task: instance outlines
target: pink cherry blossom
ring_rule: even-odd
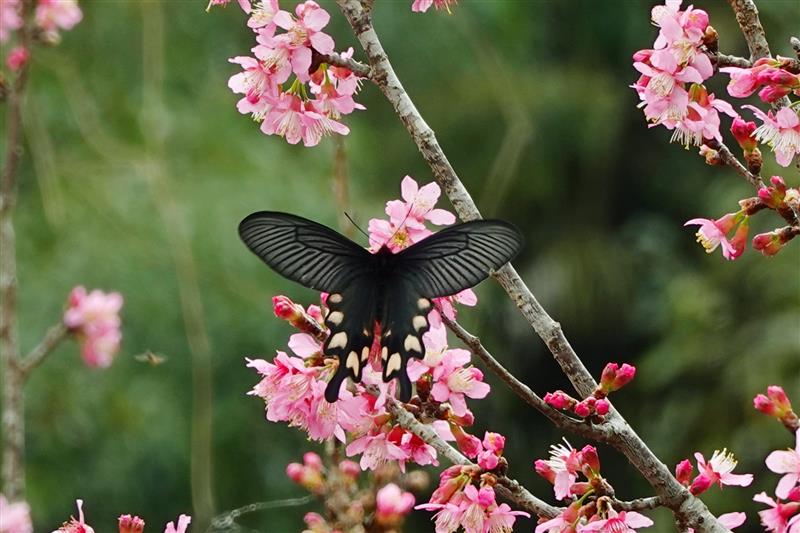
[[[796,445],[794,449],[774,451],[766,458],[766,465],[772,472],[780,474],[785,474],[778,483],[775,493],[779,498],[786,499],[791,491],[800,481],[800,428],[796,432]]]
[[[717,484],[721,489],[723,485],[736,486],[749,486],[753,480],[752,474],[733,474],[732,472],[738,463],[732,454],[723,449],[722,451],[715,450],[708,463],[699,451],[694,454],[697,464],[699,475],[694,479],[689,491],[696,495],[701,493],[708,489],[711,485]]]
[[[12,503],[7,500],[4,495],[0,494],[0,533],[33,533],[33,528],[30,513],[30,507],[26,502],[20,501]]]
[[[345,135],[349,133],[348,127],[315,111],[312,105],[308,102],[304,103],[298,96],[290,93],[283,93],[278,98],[274,105],[267,113],[261,125],[261,131],[268,135],[278,135],[284,137],[289,144],[296,144],[302,139],[304,146],[316,146],[324,135],[335,133]]]
[[[363,470],[374,470],[389,462],[408,459],[403,449],[391,442],[388,438],[388,434],[384,432],[365,435],[354,440],[346,447],[346,452],[347,456],[352,456],[358,454],[362,454],[359,463]]]
[[[255,29],[272,37],[276,29],[274,18],[279,10],[278,0],[262,0],[255,4],[255,8],[250,13],[250,17],[247,23],[248,27]]]
[[[781,503],[768,496],[764,491],[752,497],[754,501],[770,505],[769,509],[759,511],[759,515],[762,525],[769,531],[776,533],[797,533],[800,529],[800,502]]]
[[[94,533],[93,528],[87,525],[84,520],[84,515],[82,507],[84,501],[79,498],[76,502],[79,516],[77,520],[73,517],[69,521],[64,523],[59,529],[52,533]]]
[[[450,13],[450,5],[455,5],[457,2],[457,0],[415,0],[412,4],[412,12],[425,12],[433,5],[437,10],[446,9]]]
[[[682,83],[699,83],[703,82],[703,77],[697,69],[691,66],[681,67],[673,55],[668,50],[659,50],[654,52],[649,56],[648,63],[636,61],[633,66],[645,77],[639,80],[634,86],[643,102],[645,117],[654,124],[672,124],[684,118],[688,112],[689,96]]]
[[[732,117],[737,117],[738,115],[730,104],[701,89],[703,96],[696,100],[692,98],[689,104],[686,115],[672,125],[674,129],[671,141],[678,141],[683,145],[687,147],[691,145],[700,146],[704,140],[715,140],[721,143],[722,139],[720,131],[720,120],[718,110]],[[665,124],[668,128],[672,124]],[[691,98],[694,89],[690,94]]]
[[[188,526],[191,521],[191,517],[187,515],[181,514],[178,519],[177,528],[173,522],[169,522],[166,526],[164,533],[186,533]]]
[[[306,82],[309,78],[308,70],[311,64],[311,47],[321,54],[331,54],[334,50],[335,44],[332,38],[320,30],[327,25],[331,16],[313,0],[309,0],[297,5],[295,10],[296,18],[286,11],[278,10],[272,20],[275,25],[287,31],[272,38],[272,46],[287,48],[292,58],[293,70],[300,80]]]
[[[554,486],[554,492],[557,499],[562,500],[573,495],[571,488],[577,479],[577,474],[581,472],[580,456],[580,452],[576,450],[565,440],[566,446],[560,444],[556,445],[552,445],[550,451],[551,459],[547,461],[542,461],[542,465],[537,461],[537,471],[540,475],[547,476],[547,472],[552,472],[552,482]]]
[[[76,0],[38,0],[35,15],[36,24],[45,31],[70,30],[82,20],[82,12],[78,5]]]
[[[576,530],[576,524],[578,524],[580,510],[582,506],[582,502],[574,502],[567,507],[562,513],[555,517],[539,524],[535,529],[535,533],[574,533]]]
[[[477,295],[470,287],[452,296],[438,298],[434,298],[434,308],[429,314],[428,320],[432,327],[442,325],[442,314],[453,322],[457,317],[457,310],[455,303],[471,307],[474,307],[477,303]]]
[[[687,221],[683,226],[692,225],[699,225],[700,227],[696,234],[697,240],[705,249],[708,254],[712,253],[717,247],[722,246],[722,252],[724,257],[729,260],[735,260],[741,253],[733,245],[727,237],[728,233],[737,225],[738,221],[737,214],[730,213],[716,220],[697,218]]]
[[[773,115],[772,111],[765,113],[753,105],[746,105],[742,108],[750,109],[762,121],[762,125],[755,130],[755,135],[759,142],[768,144],[775,153],[777,162],[782,166],[788,167],[794,158],[800,151],[800,116],[790,107],[784,107]]]
[[[123,304],[123,297],[118,292],[106,293],[97,289],[87,293],[84,287],[78,286],[71,291],[68,302],[68,306],[63,317],[64,324],[76,336],[81,348],[81,353],[85,363],[91,367],[108,367],[113,361],[114,355],[118,352],[122,336],[120,330],[121,321],[119,316],[119,312]]]
[[[405,471],[405,464],[407,460],[411,460],[418,465],[423,466],[431,464],[438,465],[436,450],[430,445],[418,436],[404,429],[399,426],[395,426],[387,435],[387,440],[397,446],[403,451],[405,458],[398,461],[401,471]]]
[[[401,522],[403,517],[410,512],[414,505],[415,501],[414,495],[401,489],[393,483],[389,483],[380,489],[376,496],[376,505],[375,520],[381,525],[385,527],[395,527]]]
[[[449,402],[456,416],[463,416],[467,410],[465,396],[475,399],[485,398],[490,390],[489,385],[483,382],[483,373],[478,369],[468,365],[470,361],[469,351],[463,350],[450,350],[444,354],[440,362],[433,370],[432,376],[434,383],[430,394],[437,402]]]
[[[581,531],[597,531],[603,533],[633,533],[636,529],[649,527],[653,525],[653,521],[647,517],[634,511],[622,511],[618,513],[612,508],[608,508],[607,518],[589,522],[580,528]]]
[[[20,15],[20,4],[19,0],[0,0],[0,43],[7,41],[13,31],[18,29],[22,26],[23,21]]]
[[[210,11],[211,7],[216,5],[223,6],[227,5],[232,0],[210,0],[207,6],[206,11]],[[238,0],[239,5],[245,13],[250,13],[251,7],[249,0]]]
[[[274,68],[268,68],[265,63],[248,56],[238,56],[229,59],[229,62],[241,65],[244,71],[231,76],[228,82],[228,86],[234,93],[246,95],[237,103],[238,111],[243,114],[251,114],[255,120],[262,120],[272,107],[272,103],[277,96],[277,79],[284,75],[288,78],[290,67],[287,62],[288,71],[281,73]]]

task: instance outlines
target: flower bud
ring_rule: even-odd
[[[610,402],[605,399],[598,399],[595,405],[595,410],[598,415],[603,416],[607,414],[610,408]]]
[[[704,474],[701,474],[696,477],[691,484],[689,489],[691,493],[696,496],[708,490],[711,486],[713,482],[710,478]]]
[[[743,220],[739,226],[730,242],[733,249],[731,253],[731,259],[735,259],[742,255],[745,249],[749,230],[749,217],[745,216]]]
[[[272,297],[273,310],[276,317],[283,319],[302,332],[310,334],[319,340],[324,340],[326,333],[321,324],[305,311],[303,307],[295,303],[289,298],[282,295]]]
[[[585,418],[591,415],[592,411],[587,402],[583,400],[575,405],[573,410],[576,415],[580,417]]]
[[[485,450],[491,451],[497,455],[502,455],[504,448],[506,438],[502,434],[486,431],[483,441],[483,446]]]
[[[9,53],[6,60],[6,64],[11,71],[19,71],[27,63],[30,57],[30,52],[25,46],[15,46]]]
[[[129,514],[121,515],[118,519],[119,533],[142,533],[145,523],[139,516],[132,516]]]
[[[537,459],[534,464],[536,473],[538,474],[552,484],[556,483],[555,482],[555,478],[556,474],[552,469],[550,465],[547,460]]]
[[[689,459],[685,459],[677,464],[675,470],[676,478],[682,485],[687,486],[690,484],[691,477],[693,472],[693,466]]]
[[[353,480],[357,479],[360,475],[361,471],[359,464],[353,461],[349,460],[343,460],[339,463],[338,467],[340,471],[344,476]]]
[[[784,243],[782,242],[779,233],[772,231],[774,232],[769,232],[755,235],[752,242],[753,249],[759,251],[766,256],[772,256],[777,254],[783,247]]]
[[[477,462],[480,467],[485,470],[489,471],[493,470],[498,466],[499,462],[499,458],[496,454],[488,450],[479,453]]]
[[[792,89],[784,86],[773,85],[769,85],[762,88],[758,93],[759,98],[766,103],[773,103],[792,92]]]
[[[596,447],[587,444],[581,451],[582,471],[587,478],[591,479],[600,473],[600,463]],[[589,472],[585,471],[588,466]]]
[[[730,130],[740,147],[746,152],[752,151],[757,145],[757,141],[754,135],[754,133],[757,127],[755,122],[751,121],[746,121],[739,117],[734,118],[734,119]]]
[[[461,426],[458,425],[451,422],[449,425],[454,436],[459,449],[469,458],[474,459],[482,449],[482,445],[480,439],[464,431]]]
[[[560,390],[558,390],[552,393],[546,393],[544,397],[545,402],[556,409],[563,410],[568,410],[578,402],[566,393]]]

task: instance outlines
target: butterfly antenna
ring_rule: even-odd
[[[362,229],[347,212],[344,212],[344,215],[354,226],[357,229],[369,239],[371,239],[370,238],[369,234]]]

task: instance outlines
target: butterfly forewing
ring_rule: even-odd
[[[492,270],[496,270],[514,258],[522,248],[523,238],[520,232],[511,224],[496,220],[477,220],[449,227],[413,245],[397,254],[396,267],[397,274],[408,280],[419,294],[429,298],[450,296],[475,285],[487,278]]]
[[[304,218],[284,213],[263,211],[251,214],[239,224],[239,233],[245,244],[269,266],[285,277],[312,289],[327,292],[342,292],[349,286],[352,280],[366,273],[370,267],[371,254],[353,242],[327,227]]]

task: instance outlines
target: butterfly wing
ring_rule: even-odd
[[[517,255],[523,244],[522,234],[512,224],[494,220],[479,220],[449,227],[392,256],[390,270],[392,274],[387,287],[382,318],[382,344],[383,380],[388,381],[397,376],[400,386],[400,399],[407,402],[411,395],[411,384],[406,372],[409,358],[423,358],[425,354],[423,335],[429,328],[427,316],[432,307],[431,298],[450,296],[475,285],[489,276],[490,271],[498,269]]]
[[[352,241],[323,225],[295,215],[277,212],[262,211],[249,215],[239,224],[239,235],[247,246],[270,267],[283,276],[311,289],[331,293],[344,291],[354,279],[364,276],[369,272],[373,255]]]
[[[419,296],[429,298],[449,296],[474,286],[488,277],[491,271],[496,270],[514,258],[522,248],[524,240],[519,230],[511,224],[500,220],[476,220],[448,227],[396,254],[395,272],[414,288]]]
[[[382,377],[384,382],[388,382],[397,376],[400,388],[399,395],[400,401],[407,402],[411,396],[411,383],[406,371],[407,364],[410,358],[424,358],[425,349],[422,337],[429,328],[427,316],[432,307],[431,301],[418,293],[410,282],[403,277],[397,277],[387,288],[381,323],[381,341]]]
[[[327,299],[327,303],[329,311],[325,319],[326,324],[331,331],[323,346],[323,355],[339,357],[339,365],[335,374],[328,384],[325,393],[326,400],[332,404],[338,399],[341,385],[345,378],[349,377],[355,382],[360,382],[364,366],[368,363],[370,351],[373,342],[377,291],[378,290],[373,278],[365,275],[354,279],[343,291],[330,294]]]

